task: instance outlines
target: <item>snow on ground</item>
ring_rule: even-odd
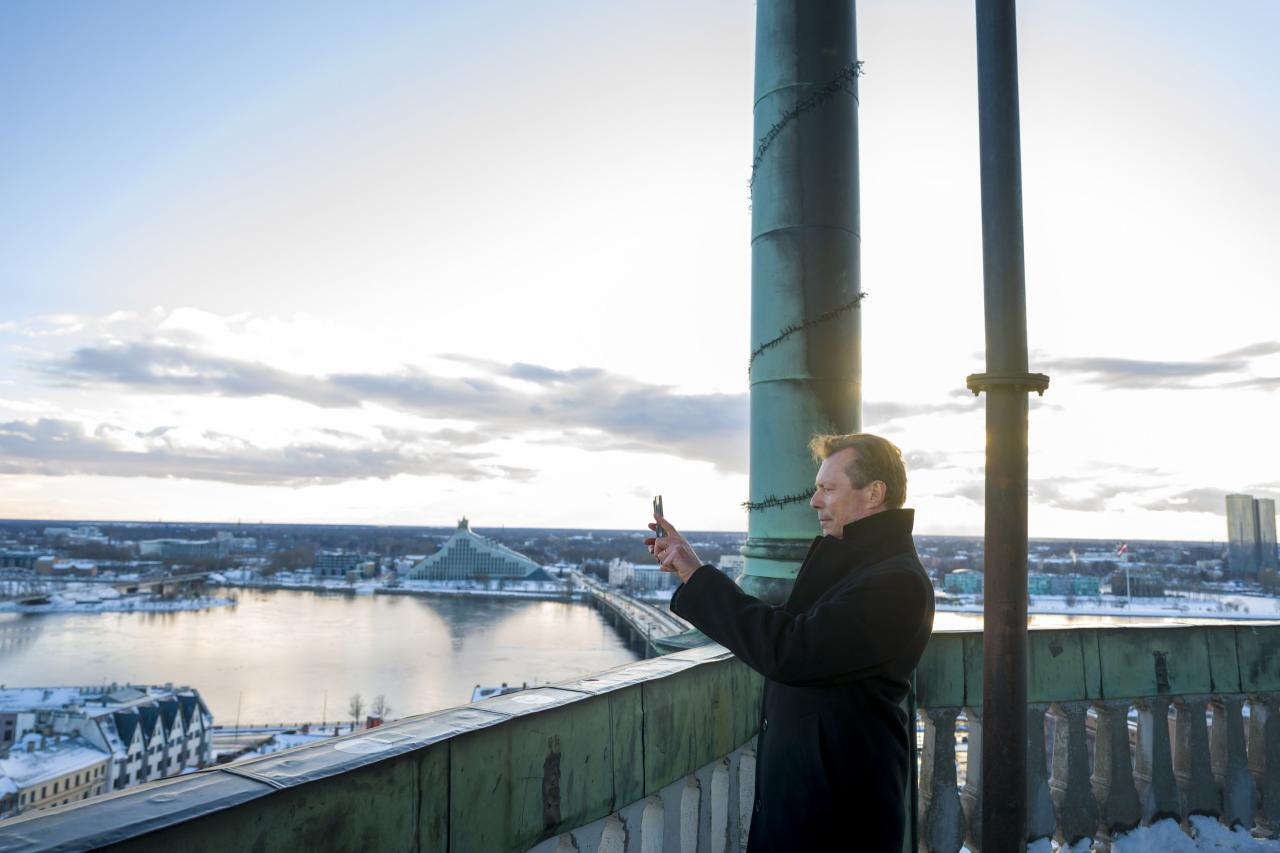
[[[1151,826],[1141,827],[1116,837],[1111,844],[1111,853],[1201,853],[1206,850],[1221,853],[1275,853],[1280,850],[1280,841],[1255,839],[1243,828],[1230,829],[1212,817],[1194,816],[1190,819],[1191,835],[1183,831],[1174,820],[1162,820]],[[1027,846],[1028,853],[1089,853],[1093,848],[1092,839],[1083,839],[1071,845],[1063,845],[1043,839]],[[961,853],[972,853],[965,846]]]
[[[48,604],[25,605],[14,602],[0,603],[0,612],[15,612],[27,614],[86,612],[102,613],[107,612],[166,612],[205,609],[224,606],[231,606],[236,603],[234,599],[214,597],[204,597],[170,600],[153,599],[149,596],[125,596],[94,601],[75,600],[54,594]]]
[[[1115,596],[1069,598],[1062,596],[1037,595],[1031,597],[1028,610],[1030,614],[1141,617],[1154,617],[1168,619],[1280,620],[1280,597],[1242,596],[1170,596],[1162,598],[1142,598],[1130,600]],[[936,604],[936,610],[945,612],[981,613],[984,607],[976,596],[956,596]]]

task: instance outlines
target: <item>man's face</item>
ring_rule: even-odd
[[[884,500],[885,484],[876,480],[861,488],[856,488],[846,472],[856,460],[856,451],[851,448],[847,448],[831,455],[822,462],[815,479],[815,492],[809,503],[817,511],[819,523],[824,534],[842,538],[844,526],[865,517],[885,509]]]

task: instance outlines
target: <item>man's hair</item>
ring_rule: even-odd
[[[855,488],[863,488],[877,480],[886,483],[885,505],[890,508],[901,508],[905,502],[907,482],[905,466],[900,449],[890,441],[876,435],[865,433],[836,435],[814,435],[808,445],[815,461],[819,462],[845,449],[855,450],[851,461],[845,470]]]

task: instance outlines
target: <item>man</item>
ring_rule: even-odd
[[[912,538],[913,510],[903,509],[907,477],[899,448],[882,438],[868,434],[815,436],[809,447],[820,464],[811,501],[824,535],[814,539],[784,606],[770,606],[746,594],[714,566],[702,564],[687,541],[663,518],[654,516],[669,535],[645,540],[664,570],[677,573],[682,583],[673,596],[670,608],[765,677],[757,755],[756,800],[747,849],[753,853],[766,851],[851,850],[897,853],[903,848],[910,739],[915,732],[901,706],[910,689],[910,678],[927,642],[933,622],[933,587],[917,556]]]

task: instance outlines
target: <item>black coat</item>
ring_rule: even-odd
[[[933,587],[918,558],[911,535],[913,510],[881,511],[844,527],[843,538],[825,536],[814,539],[785,605],[774,607],[746,594],[714,566],[702,566],[674,593],[670,608],[765,677],[756,772],[756,799],[748,851],[827,850],[902,851],[905,822],[910,728],[902,704],[909,692],[911,675],[928,641],[934,614]]]

